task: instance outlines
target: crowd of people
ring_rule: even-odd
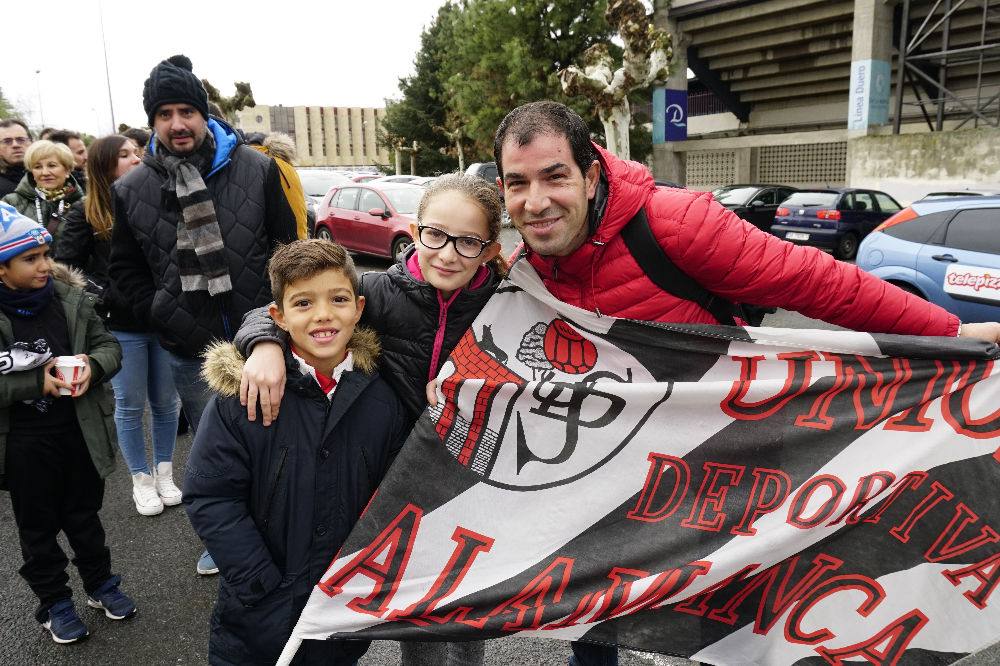
[[[183,55],[153,66],[142,93],[151,134],[140,130],[98,138],[88,146],[73,131],[48,131],[37,142],[21,120],[0,120],[0,342],[12,363],[0,376],[0,485],[10,493],[24,560],[20,572],[39,600],[35,616],[58,643],[73,643],[89,633],[75,609],[58,532],[68,537],[90,606],[119,621],[134,616],[137,604],[121,589],[98,513],[117,447],[130,470],[136,511],[150,517],[182,502],[206,550],[196,566],[200,574],[222,573],[210,627],[209,661],[214,664],[274,663],[313,587],[349,533],[425,406],[436,399],[434,379],[449,354],[505,277],[511,261],[526,261],[558,300],[604,315],[659,322],[718,323],[710,309],[665,290],[647,277],[622,238],[622,228],[643,212],[655,242],[678,268],[720,299],[787,308],[856,330],[1000,340],[1000,324],[962,324],[954,315],[812,248],[793,246],[744,222],[703,193],[657,187],[645,166],[617,158],[592,142],[585,122],[570,109],[556,102],[532,102],[511,110],[496,131],[497,186],[467,174],[445,175],[426,190],[410,230],[414,241],[386,272],[358,274],[346,250],[326,240],[306,239],[304,203],[287,142],[271,137],[247,137],[210,110],[206,90]],[[483,642],[402,644],[403,664],[482,664]],[[368,650],[365,642],[305,642],[294,663],[353,664]],[[617,664],[615,647],[574,641],[569,663],[581,666]],[[195,437],[181,488],[174,481],[173,456],[180,412]],[[502,258],[499,236],[504,205],[524,242],[515,257]],[[151,455],[141,425],[147,405],[151,416]]]

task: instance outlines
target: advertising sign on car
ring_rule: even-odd
[[[995,269],[960,265],[956,264],[949,267],[945,274],[943,288],[945,292],[962,299],[1000,303],[1000,276]]]

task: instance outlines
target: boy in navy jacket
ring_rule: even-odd
[[[209,660],[212,664],[274,664],[313,588],[348,535],[407,436],[405,411],[392,391],[375,371],[378,343],[372,332],[354,328],[364,307],[353,262],[341,246],[317,239],[294,242],[275,251],[268,268],[275,300],[271,316],[290,335],[291,347],[286,357],[289,379],[280,417],[269,427],[248,420],[238,395],[243,359],[231,344],[217,344],[207,352],[204,374],[215,393],[202,418],[187,466],[183,497],[191,522],[219,566],[222,577],[211,624]],[[367,641],[305,641],[294,663],[354,664],[368,648]]]

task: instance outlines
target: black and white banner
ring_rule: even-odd
[[[520,262],[447,361],[440,375],[439,406],[425,413],[373,500],[313,593],[282,658],[287,664],[301,639],[342,638],[456,640],[523,635],[595,642],[676,655],[711,664],[947,663],[1000,639],[1000,556],[1000,374],[995,369],[998,347],[973,341],[807,330],[649,324],[598,316],[554,300],[525,262]]]

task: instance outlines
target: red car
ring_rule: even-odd
[[[398,183],[369,184],[335,187],[325,196],[318,210],[315,237],[335,241],[350,251],[394,259],[405,246],[413,242],[408,226],[416,220],[417,207],[426,189],[420,186]]]
[[[362,183],[368,182],[376,179],[381,177],[381,174],[375,173],[368,173],[364,174],[359,174],[352,177],[353,182]]]

